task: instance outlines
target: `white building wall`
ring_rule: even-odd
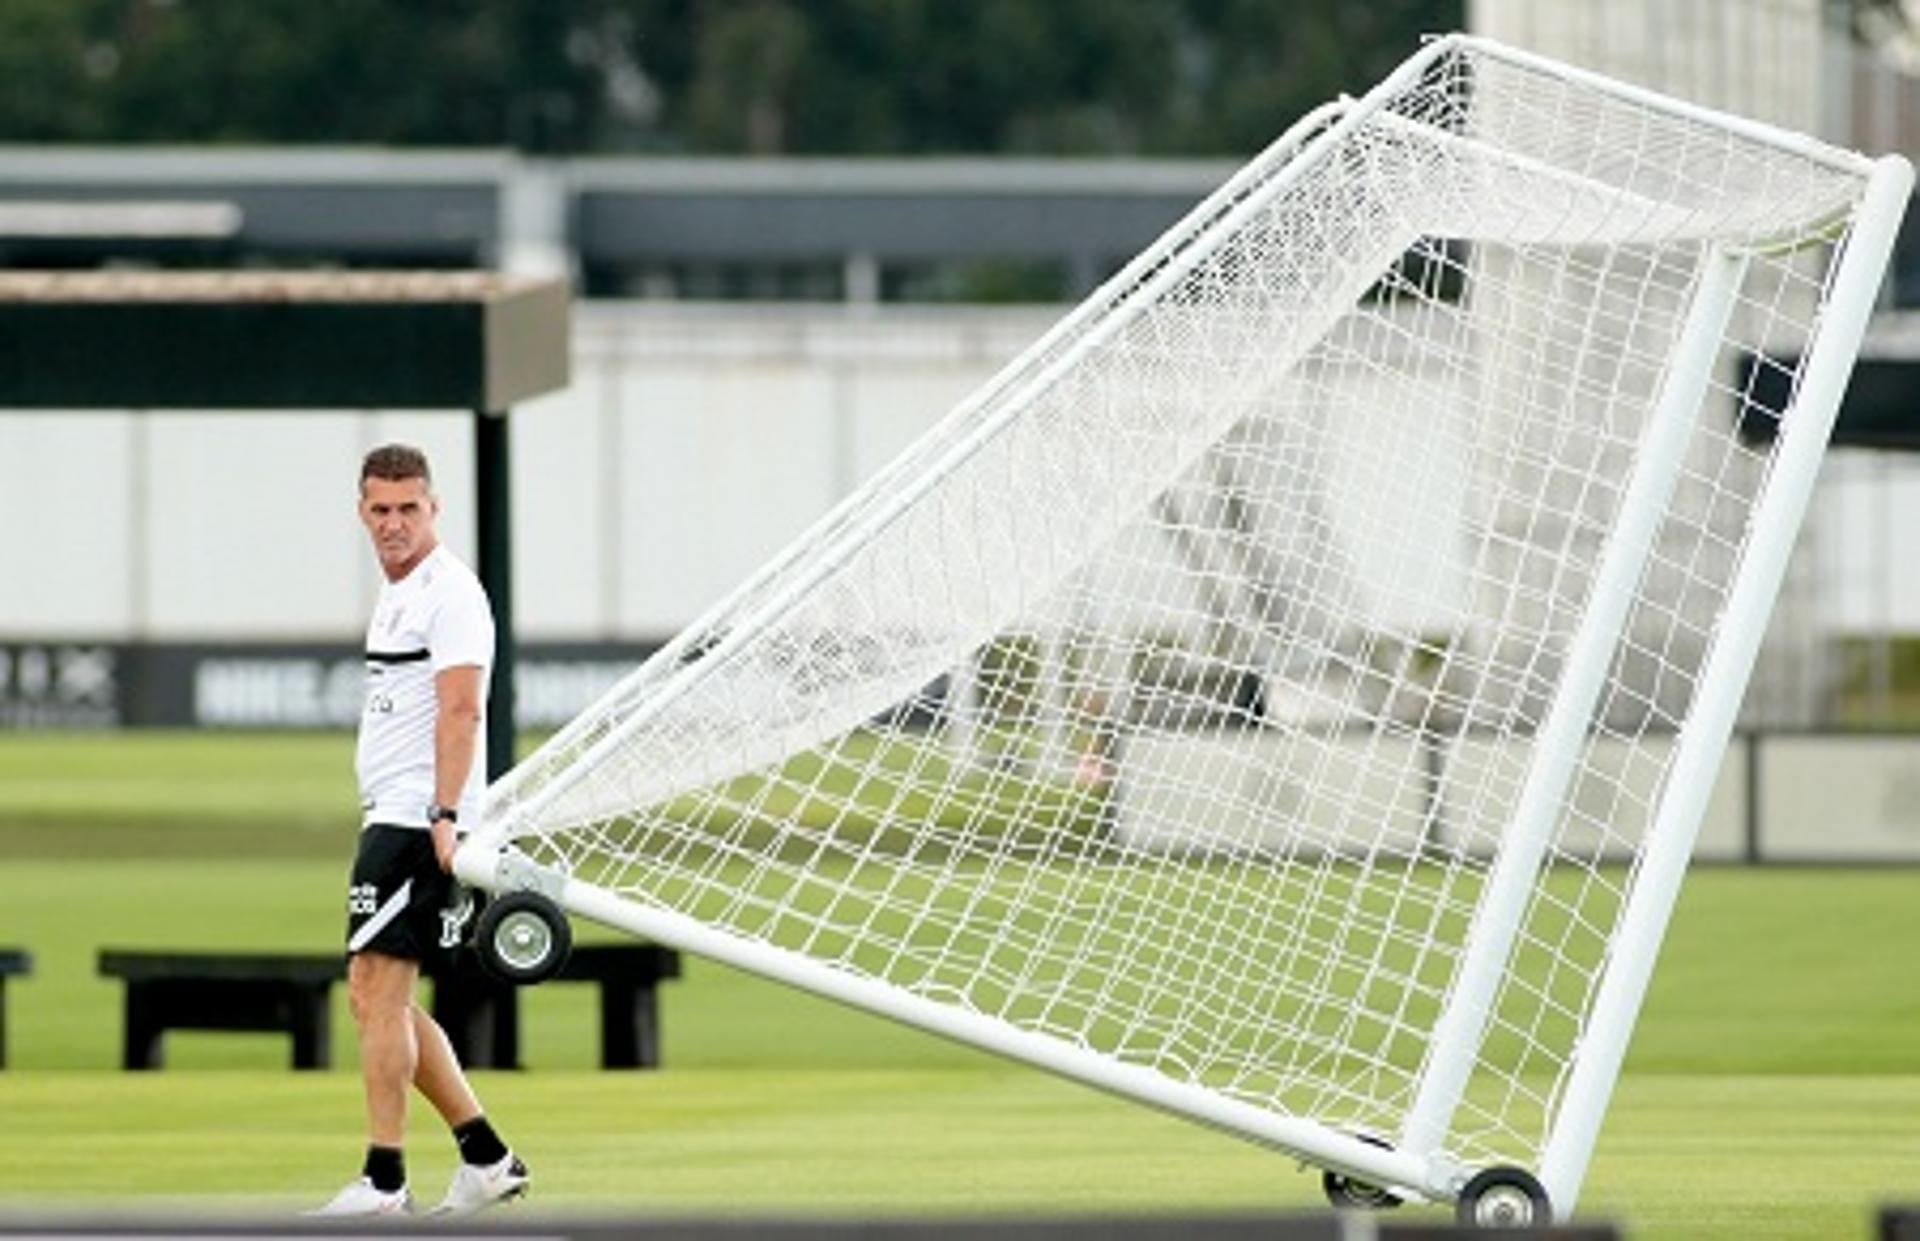
[[[245,416],[219,413],[154,415],[148,425],[132,427],[131,469],[145,476],[134,480],[144,512],[127,551],[133,629],[148,637],[235,638],[292,635],[353,624],[368,558],[354,515],[354,472],[324,468],[333,462],[353,462],[360,441],[355,418],[276,414]]]
[[[128,632],[134,619],[136,582],[130,552],[136,520],[145,525],[145,506],[138,503],[137,481],[130,464],[133,452],[132,416],[112,413],[49,413],[0,416],[0,628],[9,633],[116,636]]]
[[[579,308],[573,385],[513,413],[516,618],[531,639],[659,638],[675,632],[915,438],[1052,323],[1054,309],[850,311],[834,308],[589,304]],[[416,441],[432,454],[447,514],[442,533],[455,551],[472,559],[474,498],[469,415],[457,413],[72,413],[0,415],[0,638],[204,640],[342,638],[363,625],[378,579],[353,512],[355,470],[365,448],[392,438]],[[1903,537],[1920,505],[1920,466],[1900,456],[1840,451],[1829,464],[1807,542],[1815,569],[1801,586],[1824,631],[1920,630],[1920,578],[1904,571]]]
[[[512,414],[515,610],[521,636],[531,639],[663,638],[683,626],[905,446],[1052,323],[1056,309],[867,312],[837,307],[721,307],[590,303],[577,308],[575,380],[567,391],[526,405]],[[471,414],[437,413],[74,413],[0,415],[0,638],[196,640],[346,638],[363,626],[378,579],[353,511],[358,460],[368,447],[396,438],[420,444],[434,460],[446,543],[471,561],[475,547]]]
[[[1475,33],[1617,77],[1677,97],[1798,130],[1831,136],[1830,65],[1824,54],[1823,0],[1468,0],[1469,28]]]
[[[852,311],[836,308],[633,306],[584,313],[578,330],[580,370],[594,375],[601,468],[595,480],[579,479],[600,511],[600,597],[595,608],[540,613],[545,580],[565,592],[567,574],[528,562],[551,555],[565,560],[566,530],[517,508],[516,569],[527,588],[519,598],[531,632],[547,636],[664,636],[696,617],[910,443],[1047,327],[1056,310]],[[542,435],[528,417],[520,434]]]

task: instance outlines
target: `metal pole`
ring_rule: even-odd
[[[1400,1148],[1419,1157],[1442,1150],[1475,1067],[1511,954],[1574,776],[1648,557],[1678,477],[1747,260],[1711,248],[1705,253],[1686,318],[1675,343],[1659,396],[1643,432],[1634,473],[1620,504],[1615,526],[1590,586],[1584,615],[1568,647],[1555,696],[1537,733],[1525,783],[1484,890],[1452,991],[1434,1031],[1417,1094],[1401,1132]]]
[[[487,779],[491,783],[513,767],[515,755],[515,636],[512,592],[509,421],[506,411],[475,410],[473,416],[476,488],[477,572],[491,602],[496,626],[496,651],[486,712]]]
[[[1628,901],[1625,906],[1564,1097],[1542,1153],[1540,1174],[1558,1218],[1566,1218],[1574,1207],[1680,887],[1705,807],[1801,523],[1913,181],[1913,169],[1894,155],[1878,161],[1831,284],[1832,295],[1801,375],[1798,398],[1786,416],[1771,477],[1750,522],[1753,533],[1724,609],[1722,627],[1697,682],[1701,687],[1671,763]]]

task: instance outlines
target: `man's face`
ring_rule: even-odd
[[[403,577],[433,550],[436,544],[435,525],[439,505],[422,478],[394,479],[368,478],[362,481],[359,514],[371,537],[377,557],[389,578],[395,580]]]

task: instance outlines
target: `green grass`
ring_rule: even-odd
[[[0,1209],[139,1201],[141,1209],[288,1210],[309,1204],[352,1171],[361,1123],[350,1027],[336,1002],[336,1072],[290,1074],[282,1037],[188,1032],[168,1035],[166,1072],[118,1073],[119,987],[92,975],[100,946],[321,949],[338,941],[353,810],[317,800],[350,783],[351,745],[338,737],[164,737],[8,738],[0,743],[0,940],[32,948],[37,971],[8,985],[10,1070],[0,1073]],[[666,1070],[656,1073],[597,1073],[591,990],[563,985],[530,992],[523,1006],[526,1073],[479,1075],[490,1109],[536,1164],[542,1211],[627,1209],[650,1213],[1133,1211],[1286,1209],[1318,1205],[1317,1179],[1270,1152],[699,960],[663,992]],[[1912,962],[1920,930],[1913,871],[1711,869],[1691,875],[1588,1182],[1582,1213],[1625,1221],[1635,1238],[1864,1237],[1873,1203],[1920,1196],[1920,990]],[[412,1161],[422,1189],[433,1191],[450,1168],[450,1148],[423,1115]]]
[[[244,853],[249,856],[333,857],[358,821],[351,735],[336,733],[144,732],[140,733],[8,734],[0,745],[0,858],[93,856],[106,858]],[[879,830],[882,807],[895,819],[929,818],[943,826],[980,822],[981,816],[1004,823],[1015,809],[1028,823],[1051,827],[1090,818],[1099,810],[1082,791],[998,774],[955,780],[952,793],[935,806],[922,789],[947,780],[947,760],[924,746],[885,744],[861,735],[829,757],[805,753],[789,763],[778,779],[750,775],[731,781],[712,798],[684,798],[670,814],[752,820],[757,829],[750,839],[766,839],[766,824],[779,821],[846,833]],[[522,736],[519,751],[529,753],[540,738]]]
[[[357,823],[357,794],[352,772],[354,740],[342,734],[147,733],[7,734],[0,738],[0,858],[45,857],[69,858],[209,855],[334,857]]]
[[[1318,1206],[1317,1183],[1287,1160],[1217,1134],[1015,1068],[985,1065],[950,1069],[675,1069],[644,1075],[546,1071],[477,1075],[492,1114],[536,1164],[538,1212],[622,1210],[648,1214],[1139,1212],[1281,1210]],[[1634,1238],[1865,1238],[1871,1204],[1909,1191],[1920,1146],[1920,1085],[1908,1078],[1628,1077],[1624,1080],[1590,1180],[1583,1213],[1623,1221]],[[348,1075],[251,1072],[126,1075],[45,1073],[0,1078],[0,1103],[8,1120],[0,1207],[140,1201],[143,1215],[161,1204],[205,1210],[290,1212],[309,1205],[354,1170],[359,1090]],[[452,1165],[450,1145],[435,1134],[415,1141],[411,1160],[418,1185],[436,1192]],[[1429,1219],[1444,1214],[1424,1207],[1402,1213]]]

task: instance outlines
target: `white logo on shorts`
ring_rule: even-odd
[[[463,892],[456,904],[440,911],[441,925],[439,945],[442,949],[456,949],[463,943],[465,926],[474,913],[474,901],[470,892]]]
[[[369,883],[350,885],[348,895],[348,911],[350,915],[370,915],[376,912],[378,905],[378,893],[376,885]]]

